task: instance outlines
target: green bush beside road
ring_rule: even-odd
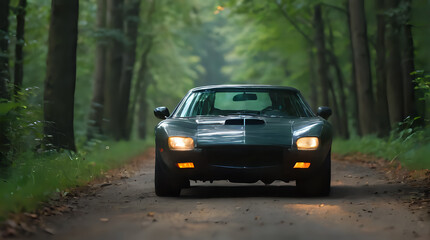
[[[84,185],[101,175],[107,170],[118,167],[124,164],[133,157],[142,153],[152,144],[148,141],[136,141],[125,142],[99,142],[77,153],[66,151],[58,152],[54,151],[41,153],[25,152],[18,156],[11,166],[0,174],[0,220],[6,218],[10,212],[15,213],[35,210],[40,203],[49,199],[55,193],[63,193],[69,188]]]

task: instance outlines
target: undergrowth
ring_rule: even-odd
[[[136,141],[126,142],[100,142],[96,143],[92,146],[88,146],[78,153],[68,152],[70,151],[37,153],[30,151],[21,153],[7,170],[0,173],[0,220],[6,218],[9,213],[14,213],[34,210],[42,202],[47,200],[55,193],[61,193],[66,194],[67,189],[79,186],[84,185],[93,179],[101,175],[108,170],[125,164],[127,160],[145,151],[152,144],[148,141]]]
[[[409,169],[430,169],[430,127],[423,128],[421,127],[413,127],[415,119],[406,119],[404,123],[400,123],[398,129],[392,131],[390,137],[384,139],[373,136],[367,136],[360,138],[356,137],[348,140],[336,139],[333,142],[333,152],[343,155],[351,153],[360,153],[369,154],[389,160],[396,160]]]

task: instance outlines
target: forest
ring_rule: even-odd
[[[153,129],[157,122],[151,113],[155,107],[166,106],[172,109],[191,87],[216,84],[264,84],[290,86],[300,90],[314,110],[319,106],[330,106],[334,111],[330,120],[335,131],[334,151],[339,153],[360,152],[399,161],[408,168],[430,169],[430,58],[430,26],[428,18],[430,3],[426,0],[312,0],[308,1],[292,0],[90,0],[1,0],[0,6],[0,195],[5,203],[0,206],[0,213],[30,209],[52,192],[61,192],[66,188],[84,183],[106,170],[121,164],[121,160],[143,151],[153,140]],[[24,199],[17,205],[17,198]]]

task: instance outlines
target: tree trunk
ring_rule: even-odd
[[[140,66],[137,75],[137,80],[134,87],[135,93],[132,98],[129,110],[126,127],[126,138],[130,137],[134,119],[133,116],[136,111],[136,108],[139,102],[138,122],[140,120],[139,113],[141,117],[140,108],[147,108],[146,97],[146,90],[150,83],[147,77],[148,63],[147,59],[152,47],[154,37],[152,33],[152,16],[156,11],[156,4],[155,0],[147,0],[149,7],[146,22],[146,30],[152,34],[143,37],[143,46],[144,50],[140,57]],[[145,132],[146,130],[146,118],[143,122],[139,122],[138,129],[138,133],[143,123],[145,126]],[[147,133],[143,132],[143,139]]]
[[[140,62],[141,64],[138,73],[137,78],[138,80],[135,88],[137,89],[134,100],[132,102],[130,110],[131,113],[134,113],[136,108],[137,104],[139,104],[138,115],[138,122],[139,120],[138,129],[138,133],[140,138],[145,138],[146,134],[146,119],[142,119],[146,114],[144,108],[147,108],[146,97],[146,91],[150,83],[148,78],[149,74],[147,73],[148,67],[147,58],[149,54],[152,47],[153,37],[151,36],[147,38],[148,44],[146,48],[142,54],[140,58]],[[128,119],[127,129],[130,136],[130,131],[133,124],[133,118],[130,116]],[[144,130],[140,129],[144,126]]]
[[[21,89],[23,81],[23,47],[25,42],[24,39],[25,19],[27,0],[20,0],[18,6],[16,20],[17,18],[16,36],[17,40],[15,48],[15,57],[14,80],[14,93],[16,100],[19,100],[19,95],[18,93]]]
[[[411,0],[403,0],[403,4],[406,8],[405,13],[406,21],[403,25],[403,34],[401,34],[403,41],[402,63],[403,77],[403,90],[404,112],[404,117],[411,116],[415,115],[416,113],[414,102],[414,86],[413,81],[414,79],[411,73],[415,71],[414,62],[414,48],[412,30],[412,25],[408,22],[410,21],[411,7]]]
[[[104,102],[105,100],[104,109],[106,124],[104,130],[106,134],[117,140],[121,139],[120,136],[119,121],[120,123],[119,111],[120,85],[122,66],[123,43],[121,39],[123,34],[123,0],[107,0],[107,26],[110,31],[115,32],[116,37],[111,37],[109,40],[106,57],[107,64],[106,69],[105,95]]]
[[[102,127],[103,123],[104,103],[104,96],[106,72],[106,43],[105,39],[104,34],[100,35],[104,37],[97,38],[97,43],[95,61],[95,67],[93,87],[93,95],[91,105],[89,120],[89,126],[87,132],[87,138],[91,139],[97,135],[103,135]],[[97,0],[97,18],[96,23],[97,31],[101,32],[105,31],[106,25],[106,0]]]
[[[9,78],[9,20],[9,0],[1,0],[0,3],[0,98],[9,99],[10,95],[8,90]]]
[[[349,0],[346,0],[345,3],[347,11],[348,24],[347,28],[348,28],[350,42],[349,40],[350,55],[351,53],[350,59],[351,57],[351,81],[348,87],[351,95],[350,101],[351,109],[351,113],[353,121],[352,122],[353,127],[356,131],[358,136],[362,136],[362,133],[360,125],[360,120],[358,114],[358,99],[357,86],[356,71],[354,61],[354,49],[352,45],[352,41],[351,20],[351,16],[349,12]]]
[[[145,139],[147,135],[147,120],[148,106],[146,96],[147,89],[150,83],[151,78],[147,77],[143,83],[141,90],[141,94],[139,96],[139,100],[138,121],[138,135],[140,139]],[[148,73],[147,76],[149,75]]]
[[[340,99],[340,108],[338,109],[340,118],[339,121],[340,127],[340,136],[345,139],[348,139],[349,137],[348,120],[346,102],[346,97],[344,87],[344,77],[341,69],[339,65],[338,60],[335,54],[334,48],[334,44],[333,33],[331,25],[329,23],[329,28],[330,32],[329,37],[329,42],[330,50],[328,53],[330,60],[331,65],[334,67],[336,73],[338,88]],[[336,106],[338,101],[334,99]],[[333,94],[333,98],[337,95]],[[334,92],[334,87],[333,90]]]
[[[349,0],[349,11],[351,18],[350,24],[352,36],[352,45],[354,49],[354,64],[355,64],[358,98],[358,110],[361,130],[364,135],[375,133],[373,109],[374,105],[370,65],[370,58],[367,37],[367,29],[364,8],[364,0]]]
[[[45,140],[47,147],[63,148],[76,151],[74,136],[73,120],[74,116],[74,98],[76,74],[76,55],[78,27],[79,0],[70,0],[66,1],[60,0],[52,0],[51,9],[51,15],[49,33],[47,63],[47,70],[44,93],[44,114],[45,124],[44,128]]]
[[[333,112],[333,124],[334,126],[338,126],[340,127],[335,127],[335,131],[337,135],[341,136],[342,138],[344,137],[343,134],[342,122],[339,109],[340,109],[339,106],[336,95],[335,90],[335,89],[332,82],[330,80],[329,82],[329,90],[331,95]]]
[[[385,30],[386,32],[385,7],[384,0],[376,0],[376,8],[377,14],[376,18],[377,22],[376,50],[376,78],[377,82],[376,111],[378,124],[377,129],[378,136],[383,137],[388,135],[390,130],[389,117],[386,87],[387,83],[385,61],[386,61],[385,54],[386,56],[385,45]]]
[[[310,74],[309,75],[310,77],[309,84],[311,92],[310,93],[310,99],[311,107],[314,111],[317,110],[318,104],[318,99],[317,82],[317,75],[315,67],[315,56],[312,50],[312,48],[311,46],[307,47],[310,49],[308,50],[309,56],[309,70]]]
[[[8,66],[9,59],[8,55],[9,43],[9,4],[9,0],[1,0],[0,3],[0,104],[6,102],[10,97],[8,89],[9,77],[9,64]],[[3,116],[0,116],[0,167],[8,164],[7,160],[10,149],[10,141],[7,135],[9,126],[9,119]]]
[[[389,114],[391,126],[397,123],[402,121],[404,117],[403,112],[404,112],[403,91],[402,68],[401,64],[400,43],[399,37],[400,31],[399,25],[397,19],[397,14],[395,14],[388,19],[389,27],[387,33],[385,44],[387,55],[386,61],[387,83],[387,94]],[[390,0],[386,2],[388,10],[392,10],[397,8],[399,1],[397,0]]]
[[[126,0],[126,6],[125,28],[124,30],[127,42],[123,56],[123,65],[120,86],[119,112],[120,120],[118,127],[120,129],[121,139],[128,139],[129,135],[127,131],[127,122],[129,113],[130,91],[133,72],[136,56],[136,50],[138,30],[138,26],[140,7],[140,0]]]
[[[328,82],[329,81],[328,76],[328,71],[327,73],[328,65],[326,59],[326,53],[324,33],[324,25],[322,17],[321,9],[321,5],[317,4],[314,8],[314,18],[315,38],[315,42],[317,49],[318,74],[319,79],[321,88],[321,103],[326,106],[329,106],[329,99],[328,95],[329,91]]]

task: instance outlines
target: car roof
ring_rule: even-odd
[[[283,90],[287,90],[295,92],[300,92],[296,88],[284,86],[263,85],[253,84],[238,84],[234,85],[226,84],[224,85],[214,85],[202,86],[191,89],[190,91],[199,91],[203,90],[220,89],[264,89]]]

